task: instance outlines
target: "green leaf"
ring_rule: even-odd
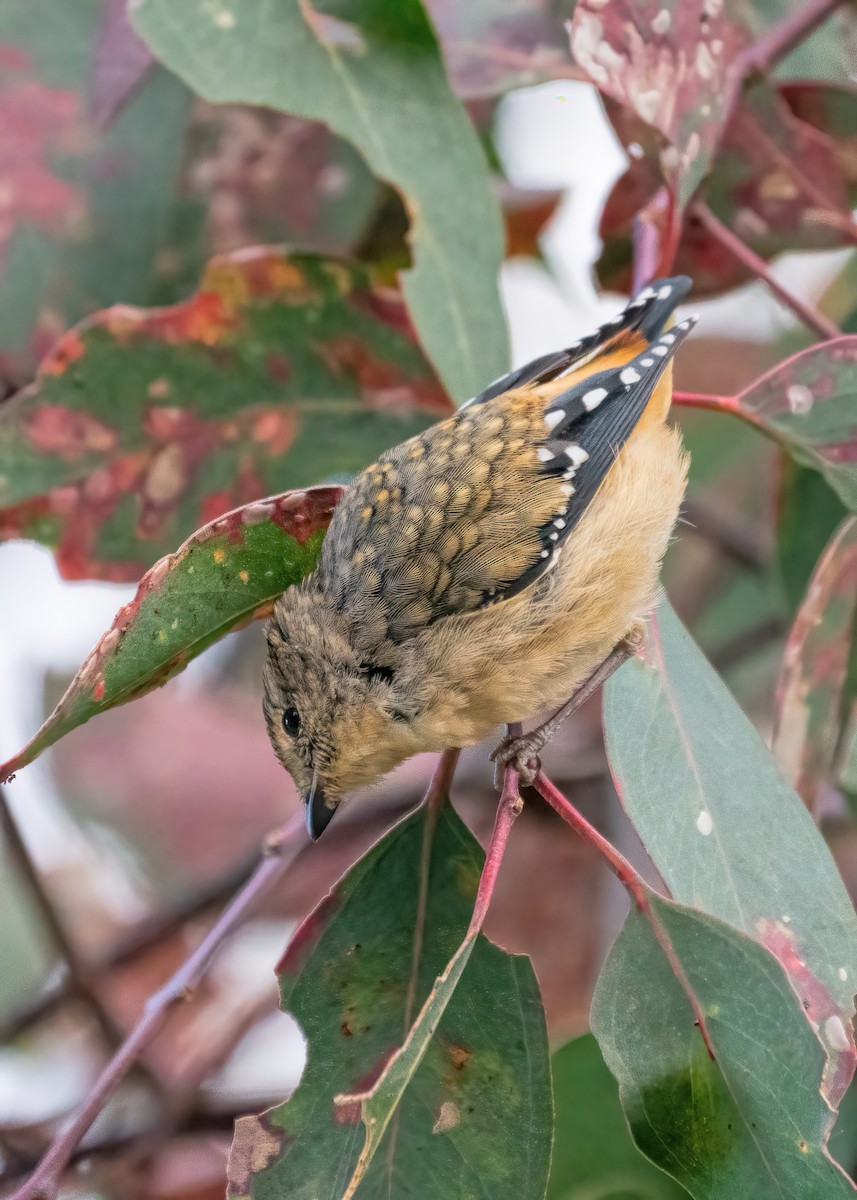
[[[621,1098],[635,1142],[646,1155],[676,1178],[698,1200],[734,1200],[738,1195],[760,1200],[831,1200],[854,1195],[854,1186],[829,1157],[826,1144],[835,1116],[820,1092],[826,1053],[780,965],[762,946],[718,921],[650,894],[651,911],[665,933],[685,978],[680,983],[646,917],[634,909],[609,956],[596,987],[590,1020],[608,1066],[619,1082]],[[688,990],[702,1014],[715,1058],[710,1058],[695,1021]]]
[[[260,249],[213,260],[193,298],[167,310],[110,309],[64,336],[43,364],[37,382],[0,407],[0,538],[32,537],[57,547],[59,569],[66,578],[138,579],[145,569],[206,521],[258,497],[359,470],[387,446],[419,432],[452,407],[414,341],[400,298],[388,289],[378,288],[364,269],[274,249]]]
[[[132,601],[120,609],[109,631],[102,637],[41,729],[22,751],[0,767],[0,783],[27,764],[57,740],[98,713],[141,696],[181,672],[191,659],[229,632],[254,619],[269,615],[274,599],[313,569],[334,507],[342,493],[342,488],[318,488],[271,497],[228,513],[198,531],[174,553],[159,561],[143,578]]]
[[[508,350],[496,279],[503,252],[503,234],[498,205],[491,192],[487,165],[476,135],[446,81],[435,35],[419,0],[320,0],[315,4],[293,0],[248,0],[233,6],[223,0],[201,6],[192,0],[140,0],[133,13],[134,24],[158,57],[203,96],[216,101],[243,101],[322,120],[357,146],[375,173],[398,188],[410,213],[413,268],[403,275],[403,292],[423,344],[453,397],[463,401],[507,368]]]
[[[622,803],[674,899],[720,918],[768,947],[784,965],[809,1017],[823,1032],[831,1061],[824,1088],[834,1103],[840,1098],[854,1070],[855,1056],[851,1023],[857,966],[857,916],[826,845],[804,805],[778,773],[766,746],[666,603],[662,603],[650,627],[642,656],[631,662],[612,678],[605,691],[605,724],[608,752]]]
[[[482,863],[482,851],[448,805],[431,804],[399,824],[357,864],[298,930],[279,968],[282,1007],[298,1020],[308,1041],[308,1060],[299,1088],[286,1104],[238,1122],[229,1165],[230,1197],[269,1200],[285,1196],[299,1200],[343,1196],[364,1142],[359,1103],[336,1103],[336,1097],[370,1088],[402,1041],[437,976],[461,944],[469,922]],[[480,935],[457,989],[356,1194],[358,1200],[398,1200],[439,1195],[538,1200],[544,1193],[550,1159],[551,1105],[546,1031],[536,981],[528,960],[506,954]]]
[[[776,536],[777,563],[787,601],[792,613],[796,612],[804,597],[810,579],[827,542],[847,513],[842,502],[823,477],[813,470],[799,465],[789,456],[783,455],[778,493]]]
[[[182,129],[191,94],[182,83],[158,66],[150,73],[109,127],[100,123],[93,88],[93,58],[105,12],[104,0],[77,0],[59,7],[50,0],[28,0],[27,4],[4,3],[0,12],[0,42],[4,47],[0,73],[0,127],[7,132],[0,145],[0,171],[4,186],[3,228],[0,237],[0,366],[10,379],[26,380],[59,331],[95,308],[120,300],[143,301],[165,215],[170,202],[182,152]]]
[[[680,1200],[688,1194],[674,1180],[650,1163],[634,1145],[620,1103],[618,1086],[606,1066],[595,1038],[588,1033],[573,1040],[555,1052],[551,1060],[554,1088],[555,1136],[547,1200]]]

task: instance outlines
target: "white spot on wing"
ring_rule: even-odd
[[[565,446],[564,451],[565,456],[573,463],[575,467],[582,465],[589,457],[588,453],[581,447],[575,444]]]
[[[634,383],[638,382],[641,378],[640,374],[632,367],[626,367],[620,374],[620,379],[622,383],[629,386]]]
[[[664,285],[659,290],[657,294],[657,298],[662,301],[668,299],[672,293],[672,289],[671,285]]]
[[[710,813],[706,810],[702,810],[699,814],[696,822],[696,826],[699,832],[704,836],[709,836],[713,830],[714,824]]]
[[[553,451],[545,447],[539,447],[537,450],[537,454],[540,461],[544,463],[552,461],[556,456]]]
[[[573,495],[576,489],[570,484],[560,484],[560,490],[567,498]]]
[[[608,390],[602,387],[592,389],[584,394],[582,398],[582,403],[584,407],[588,412],[594,409],[608,396]]]
[[[661,345],[657,345],[653,347],[651,353],[660,357],[664,357],[668,352],[668,347]]]
[[[563,409],[556,409],[547,411],[544,418],[547,427],[550,431],[563,420],[566,414]]]

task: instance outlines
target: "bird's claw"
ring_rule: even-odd
[[[525,786],[531,786],[541,769],[539,753],[543,747],[543,741],[536,732],[520,736],[504,738],[489,756],[494,765],[494,783],[497,790],[502,790],[504,772],[509,767],[513,767],[518,774],[520,783]]]

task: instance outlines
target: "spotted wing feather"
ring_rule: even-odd
[[[615,339],[637,332],[646,342],[653,341],[661,332],[668,318],[690,289],[691,281],[686,275],[658,280],[635,296],[620,314],[598,327],[594,332],[562,350],[539,357],[499,378],[470,400],[464,407],[483,404],[513,389],[549,382],[567,371],[581,367],[590,358],[603,352]]]

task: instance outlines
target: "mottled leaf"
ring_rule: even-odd
[[[0,768],[0,782],[35,759],[43,750],[99,712],[139,697],[181,672],[189,661],[227,633],[256,618],[267,616],[276,597],[312,570],[341,488],[318,488],[266,498],[225,514],[197,532],[174,553],[159,561],[142,579],[133,600],[120,609],[111,627],[90,654],[55,709],[29,744]]]
[[[482,862],[481,850],[449,806],[432,804],[402,822],[361,860],[298,930],[279,968],[282,1007],[297,1019],[307,1039],[309,1058],[299,1087],[288,1102],[262,1115],[238,1121],[229,1167],[231,1198],[339,1197],[344,1194],[364,1141],[359,1104],[336,1103],[336,1096],[369,1088],[399,1045],[436,978],[462,941],[471,915]],[[507,955],[480,936],[451,1002],[356,1195],[359,1199],[446,1195],[538,1200],[544,1193],[550,1157],[551,1109],[546,1033],[535,978],[527,959]]]
[[[822,1030],[830,1059],[824,1091],[835,1103],[842,1095],[854,1071],[855,1055],[851,1024],[857,967],[857,916],[826,845],[803,803],[780,775],[760,737],[665,602],[651,621],[642,657],[630,663],[609,682],[605,695],[605,724],[609,757],[622,803],[673,897],[727,922],[765,945],[783,964],[806,1010],[807,1018]]]
[[[554,1088],[555,1136],[547,1200],[680,1200],[688,1194],[675,1181],[650,1163],[634,1145],[621,1107],[617,1083],[606,1067],[597,1043],[590,1033],[568,1043],[553,1054],[551,1062]]]
[[[622,1102],[634,1139],[642,1151],[679,1181],[698,1200],[735,1200],[735,1196],[784,1200],[831,1200],[854,1195],[854,1186],[829,1156],[826,1142],[835,1116],[819,1090],[825,1068],[825,1050],[779,964],[763,946],[707,915],[650,895],[651,908],[670,944],[684,978],[680,981],[646,918],[635,908],[611,951],[597,984],[591,1015],[592,1026],[607,1063],[619,1083]],[[714,1057],[708,1056],[687,991],[701,1011]]]
[[[214,261],[192,299],[172,308],[147,311],[121,308],[105,311],[63,338],[44,362],[37,382],[0,408],[0,538],[33,537],[56,547],[60,572],[67,578],[93,577],[130,581],[200,525],[235,506],[292,485],[304,486],[364,467],[380,450],[421,430],[452,407],[415,344],[399,295],[374,286],[366,271],[311,257],[261,249]]]
[[[224,0],[201,7],[190,0],[141,0],[132,14],[137,28],[158,56],[208,100],[253,103],[323,121],[358,147],[375,173],[399,189],[410,213],[413,268],[403,274],[403,290],[419,336],[453,397],[464,400],[505,369],[509,352],[497,288],[497,274],[502,256],[502,229],[498,205],[492,196],[484,153],[462,107],[449,90],[434,33],[419,0],[341,0],[312,4],[289,0],[249,0],[234,9]]]
[[[857,511],[857,336],[847,335],[819,345],[813,346],[784,361],[735,396],[686,397],[687,403],[736,414],[778,441],[797,462],[819,472],[850,511]]]
[[[30,0],[25,4],[5,3],[0,14],[0,170],[3,181],[0,230],[0,370],[11,380],[24,381],[60,331],[95,308],[120,300],[142,302],[182,152],[181,132],[190,96],[184,85],[160,67],[153,70],[108,129],[102,126],[107,110],[116,109],[115,98],[95,51],[109,32],[101,23],[107,15],[102,0],[79,0],[59,7],[50,0]]]
[[[660,155],[660,165],[666,180],[682,205],[690,198],[710,165],[718,143],[732,94],[729,84],[729,67],[738,50],[748,42],[748,33],[729,6],[704,0],[611,0],[577,0],[570,30],[572,56],[598,87],[663,135],[666,145]]]
[[[785,777],[792,783],[811,811],[815,810],[821,787],[830,780],[838,747],[857,602],[857,518],[849,517],[839,527],[818,563],[789,634],[778,685],[772,751]]]
[[[851,85],[785,84],[776,88],[766,83],[746,89],[722,137],[715,161],[699,192],[716,216],[765,259],[796,249],[825,249],[854,244],[855,230],[851,210],[857,198],[857,93]],[[611,103],[609,113],[620,140],[629,148],[630,164],[606,201],[599,228],[605,244],[597,270],[603,286],[627,288],[631,276],[633,216],[670,176],[662,160],[671,147],[628,110]],[[693,276],[695,295],[701,296],[736,286],[752,277],[749,269],[715,241],[691,211],[684,219],[676,247],[675,268]]]

